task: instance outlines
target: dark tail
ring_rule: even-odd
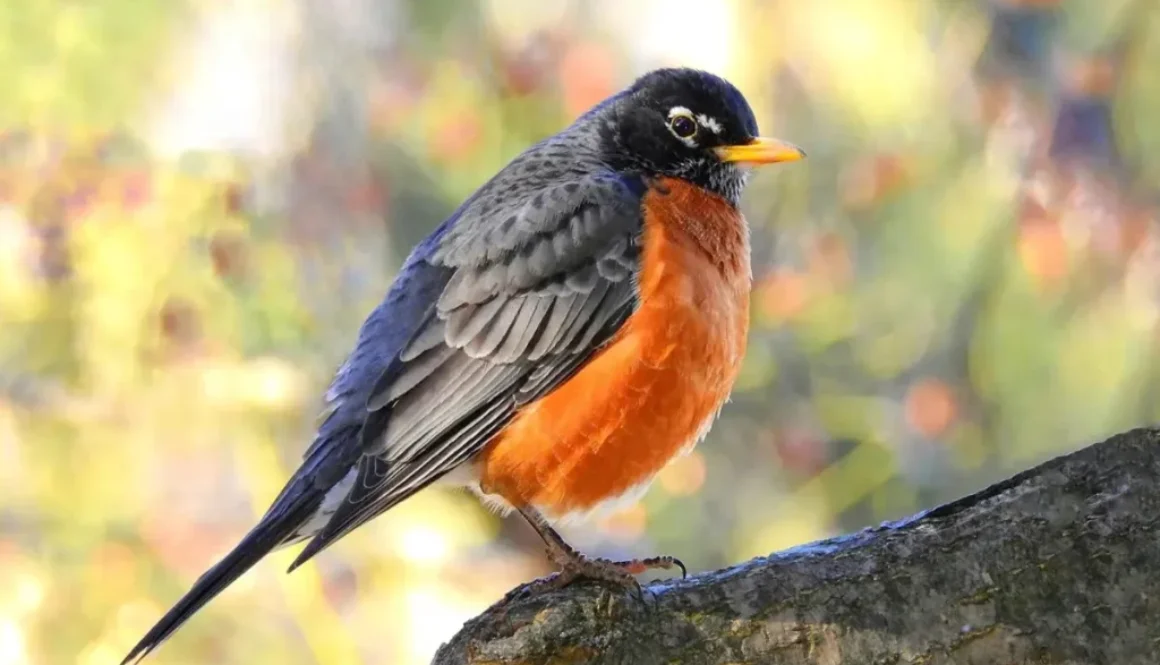
[[[138,662],[170,636],[191,616],[271,551],[286,541],[296,529],[309,519],[321,503],[322,493],[309,489],[292,498],[292,489],[288,488],[260,522],[228,555],[200,577],[184,597],[163,616],[122,661],[122,665]]]

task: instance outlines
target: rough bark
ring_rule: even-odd
[[[654,584],[645,603],[598,585],[584,584],[492,609],[468,623],[435,657],[434,665],[565,665],[587,663],[636,665],[847,664],[1160,664],[1160,430],[1141,428],[1042,465],[962,499],[914,517],[680,581]]]

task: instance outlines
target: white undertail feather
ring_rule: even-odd
[[[326,525],[348,495],[357,477],[357,467],[352,467],[348,473],[326,493],[321,504],[309,520],[302,524],[284,544],[288,545],[313,536]]]
[[[624,509],[631,507],[645,495],[655,479],[655,475],[649,477],[637,484],[630,487],[619,495],[614,497],[608,498],[585,510],[576,510],[561,514],[555,514],[549,511],[537,509],[553,524],[570,525],[596,521],[611,516]]]

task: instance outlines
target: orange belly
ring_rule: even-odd
[[[544,398],[524,407],[477,460],[481,492],[498,495],[513,505],[531,505],[553,520],[586,512],[636,489],[642,490],[668,461],[697,442],[726,400],[739,371],[746,346],[751,278],[747,229],[741,215],[726,202],[675,179],[646,195],[643,245],[639,283],[640,306],[611,342],[571,379]]]

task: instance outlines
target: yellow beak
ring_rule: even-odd
[[[723,161],[757,165],[797,161],[805,158],[806,154],[803,150],[792,144],[772,138],[759,137],[746,144],[719,147],[714,150]]]

